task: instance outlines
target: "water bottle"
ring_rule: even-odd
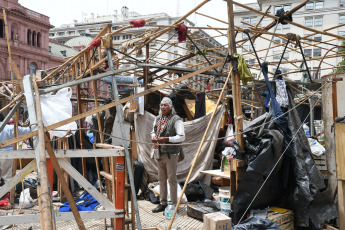
[[[168,227],[170,223],[170,221],[173,216],[175,210],[175,206],[171,200],[170,202],[169,200],[168,205],[165,209],[164,213],[165,219],[165,229],[168,229]],[[171,230],[175,230],[179,229],[177,227],[176,218],[177,220],[177,214],[176,214],[172,225]]]
[[[305,124],[307,123],[303,123],[303,128],[305,132],[306,135],[309,136],[310,136],[309,127]]]

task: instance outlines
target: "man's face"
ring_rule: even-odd
[[[162,102],[160,106],[161,111],[164,116],[165,116],[169,115],[171,110],[168,104],[169,103]]]

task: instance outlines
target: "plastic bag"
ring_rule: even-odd
[[[235,138],[233,130],[233,125],[229,125],[226,132],[225,138],[223,142],[224,145],[231,147],[233,146],[233,142],[235,141]]]
[[[33,207],[35,205],[32,203],[31,202],[35,201],[31,198],[30,194],[30,190],[31,189],[27,188],[23,191],[25,192],[21,192],[19,202],[20,205],[23,204],[23,208],[25,209]]]
[[[60,90],[54,95],[44,95],[40,96],[43,120],[44,126],[48,126],[64,120],[72,117],[72,104],[70,100],[72,93],[72,89],[68,87],[69,88],[64,88]],[[64,137],[69,131],[56,131],[59,130],[76,130],[77,126],[76,122],[71,122],[60,127],[55,130],[48,131],[51,135],[59,137]],[[72,131],[73,135],[76,131]]]
[[[177,187],[177,198],[179,198],[181,194],[182,190],[180,186],[178,184]],[[153,188],[153,191],[157,193],[158,195],[160,191],[160,185],[157,185],[157,186]],[[167,180],[167,187],[168,195],[167,200],[170,200],[170,190],[169,183]],[[186,196],[184,193],[181,201],[181,203],[187,203],[187,201],[188,201]]]
[[[316,156],[320,156],[325,153],[325,148],[316,140],[312,138],[308,138],[309,143],[312,154],[314,154]]]

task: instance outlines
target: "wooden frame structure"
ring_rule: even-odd
[[[45,132],[52,130],[71,122],[79,122],[79,127],[83,128],[84,118],[96,113],[101,142],[104,142],[99,112],[117,106],[117,114],[122,122],[121,104],[159,90],[173,90],[172,86],[181,83],[187,85],[193,93],[200,92],[191,86],[202,83],[191,79],[200,74],[208,76],[212,75],[220,79],[226,80],[221,89],[206,90],[207,95],[217,99],[217,103],[228,102],[229,98],[233,98],[237,138],[243,148],[241,133],[243,119],[242,106],[247,105],[251,106],[252,119],[254,110],[260,111],[264,110],[259,91],[263,82],[257,81],[250,85],[251,90],[242,93],[239,73],[233,73],[233,62],[229,62],[227,54],[235,54],[237,48],[241,48],[248,39],[236,40],[235,33],[246,31],[233,23],[233,4],[263,16],[259,23],[251,26],[252,39],[267,39],[265,35],[280,37],[287,40],[286,35],[268,31],[276,24],[277,17],[266,12],[262,12],[231,0],[226,1],[228,12],[228,22],[199,13],[204,16],[224,23],[228,26],[224,28],[204,27],[193,27],[189,29],[209,29],[217,31],[228,39],[228,47],[214,47],[207,53],[203,55],[177,55],[178,57],[172,60],[168,60],[162,65],[152,64],[153,61],[162,61],[159,57],[160,53],[165,52],[169,53],[169,48],[175,46],[185,49],[174,42],[168,42],[158,50],[150,47],[150,43],[161,44],[160,36],[176,28],[190,15],[211,1],[205,0],[171,25],[146,25],[151,28],[151,32],[135,36],[131,41],[136,47],[122,52],[126,54],[124,59],[119,60],[112,48],[112,36],[132,28],[132,24],[111,32],[111,25],[106,26],[93,40],[102,39],[102,45],[86,48],[57,68],[49,70],[39,77],[34,79],[26,75],[23,80],[18,76],[19,80],[15,81],[17,89],[25,90],[25,98],[29,109],[30,119],[33,124],[32,132],[1,143],[0,148],[34,137],[35,154],[31,151],[14,151],[9,154],[0,153],[0,158],[12,159],[33,157],[37,158],[27,166],[6,185],[0,189],[0,196],[11,188],[14,182],[17,182],[37,166],[41,176],[41,187],[40,208],[45,211],[40,213],[40,218],[42,229],[54,229],[53,223],[49,221],[54,215],[57,221],[71,219],[71,215],[63,214],[53,214],[51,210],[49,196],[45,197],[48,189],[47,173],[45,169],[46,157],[54,159],[55,169],[61,167],[76,180],[107,209],[97,214],[99,218],[124,218],[124,209],[115,209],[103,195],[98,194],[88,182],[77,172],[61,158],[74,156],[89,157],[108,157],[125,156],[128,172],[132,172],[128,149],[127,137],[123,136],[123,148],[102,150],[78,150],[52,151],[49,145],[45,144]],[[39,95],[56,91],[62,88],[76,86],[78,109],[78,114],[70,118],[45,127],[42,122],[39,101]],[[112,77],[112,83],[114,99],[111,103],[100,106],[99,104],[96,81],[115,74],[136,75],[144,79],[145,91],[120,99],[118,96],[116,79]],[[94,101],[94,109],[87,110],[81,106],[81,90],[79,86],[90,81],[95,96],[87,99]],[[345,37],[327,32],[335,27],[321,31],[292,22],[285,19],[285,22],[312,32],[328,35],[335,39],[345,39]],[[146,58],[145,63],[139,63],[131,54],[146,46]],[[75,211],[73,213],[80,229],[84,229],[81,218],[91,218],[96,216],[90,213],[79,213]],[[298,39],[306,46],[321,46],[320,42],[308,38],[312,34]],[[13,105],[20,104],[24,98],[23,94],[17,94],[6,108],[2,108],[1,112]],[[0,217],[2,223],[19,223],[15,217]],[[166,77],[171,74],[170,70],[185,74],[181,77],[172,80]],[[339,57],[345,55],[341,52],[334,51],[323,58],[325,59]],[[264,17],[272,18],[272,23],[264,27],[259,26]],[[26,223],[33,220],[38,221],[38,217],[20,217],[20,223]],[[291,14],[305,5],[309,1],[305,1],[285,14]],[[158,85],[149,82],[149,75],[164,82]],[[282,61],[281,64],[293,64],[304,61],[304,59],[291,61]],[[306,85],[311,85],[316,83],[309,83],[289,82],[289,84]],[[156,50],[155,55],[150,57],[148,53],[149,49]],[[255,69],[260,69],[259,63],[248,67]],[[131,175],[129,179],[132,192],[134,187]],[[251,55],[256,59],[256,53],[250,51],[245,55]],[[201,41],[209,38],[197,38],[193,37],[194,41]],[[178,63],[183,63],[186,67],[173,67]],[[304,94],[298,101],[308,98],[308,94]],[[137,225],[140,230],[140,219],[137,214]],[[189,59],[195,61],[197,64],[190,64]],[[296,48],[288,52],[299,52]],[[255,60],[265,60],[262,56]],[[331,65],[331,70],[339,67]],[[203,143],[204,138],[199,147],[199,153]],[[285,44],[278,44],[273,47],[283,46]],[[80,131],[80,139],[83,140],[83,135]],[[226,83],[231,80],[231,87]],[[299,68],[298,72],[306,72]],[[220,31],[228,30],[227,34]],[[276,73],[269,72],[273,77]],[[129,64],[133,67],[123,67]],[[230,97],[230,88],[233,92]],[[165,71],[161,75],[159,71]],[[47,149],[48,155],[44,154]],[[297,88],[296,91],[303,92]],[[224,73],[220,72],[221,67]],[[149,21],[153,19],[145,19]]]

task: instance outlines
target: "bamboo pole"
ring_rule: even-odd
[[[241,149],[243,150],[244,148],[243,136],[240,131],[241,130],[243,129],[242,105],[241,100],[241,93],[240,78],[239,73],[233,73],[231,81],[232,87],[233,102],[235,126],[236,138],[238,142]],[[233,17],[234,19],[233,10],[233,1],[231,0],[227,0],[228,18],[229,25],[228,34],[228,49],[229,55],[232,55],[236,53],[236,45],[234,29],[234,22]],[[233,69],[232,61],[230,64]]]
[[[170,221],[168,228],[168,230],[170,230],[176,215],[178,209],[180,204],[181,204],[182,198],[185,192],[186,188],[191,176],[193,171],[196,164],[196,162],[201,151],[203,145],[207,136],[209,130],[211,126],[212,122],[214,118],[218,107],[221,101],[222,97],[220,96],[218,99],[211,117],[204,134],[198,149],[196,153],[192,164],[184,184],[184,186],[181,193],[179,198],[173,215]],[[224,92],[227,87],[230,77],[232,73],[232,69],[231,69],[224,84],[223,88],[220,94],[221,95],[223,95]]]
[[[52,211],[52,205],[50,197],[50,190],[48,184],[48,177],[46,157],[45,150],[44,129],[42,115],[40,100],[38,88],[36,83],[33,78],[33,85],[35,93],[36,107],[36,111],[38,127],[39,148],[40,158],[39,166],[40,168],[40,183],[39,187],[40,193],[39,202],[41,222],[41,226],[43,230],[51,230],[55,229],[53,222],[54,219]]]
[[[303,29],[306,30],[317,33],[323,34],[328,36],[335,37],[339,39],[345,40],[345,37],[339,35],[326,32],[321,30],[317,30],[313,28],[309,27],[296,23],[295,22],[284,19],[284,23],[285,22]],[[234,4],[243,8],[261,15],[266,15],[266,16],[276,20],[279,20],[279,17],[268,14],[265,14],[265,13],[254,9],[250,7],[240,3],[233,1]]]

